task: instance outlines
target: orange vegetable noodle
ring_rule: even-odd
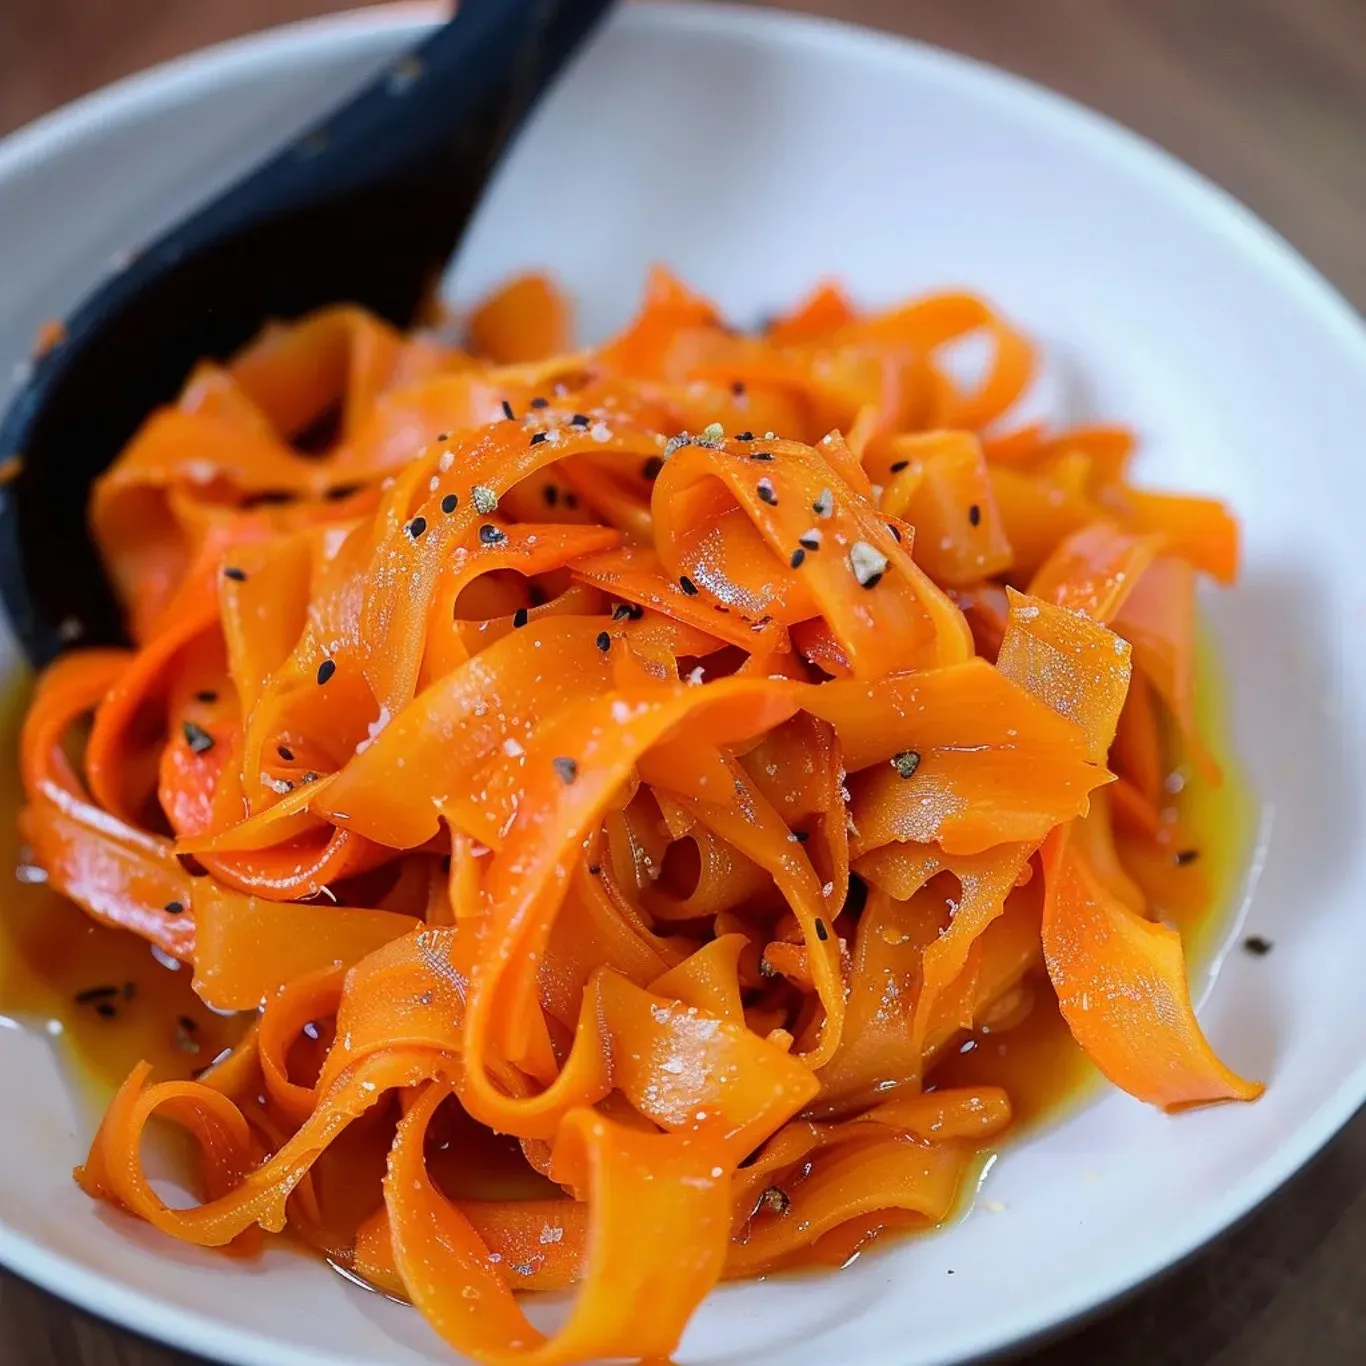
[[[52,885],[89,913],[191,966],[201,1000],[243,1018],[242,1042],[197,1080],[159,1080],[138,1066],[111,1104],[76,1179],[88,1193],[191,1243],[252,1256],[262,1234],[283,1231],[418,1309],[456,1352],[499,1366],[670,1356],[697,1304],[719,1280],[844,1261],[889,1232],[931,1228],[951,1217],[978,1154],[1013,1123],[1007,1080],[944,1085],[936,1069],[982,1027],[1007,1032],[1046,993],[1098,1070],[1135,1096],[1169,1110],[1258,1094],[1216,1058],[1192,1012],[1180,937],[1157,921],[1145,868],[1175,862],[1161,778],[1184,760],[1211,766],[1193,706],[1195,578],[1236,575],[1237,522],[1213,500],[1141,491],[1127,483],[1132,437],[1115,427],[1058,431],[1010,420],[1036,366],[1030,342],[979,298],[955,293],[866,313],[830,283],[756,333],[729,328],[714,305],[658,269],[636,319],[603,346],[570,352],[570,301],[543,275],[513,281],[472,313],[468,351],[341,306],[269,328],[239,356],[200,364],[176,403],[150,415],[94,491],[90,523],[125,609],[129,647],[70,652],[40,677],[22,733],[23,835]],[[196,1140],[198,1203],[172,1208],[148,1180],[141,1143],[154,1116]],[[573,1294],[559,1330],[530,1324],[518,1296],[549,1288]],[[954,381],[947,351],[971,336],[989,357],[972,386]]]

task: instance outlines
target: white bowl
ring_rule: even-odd
[[[1366,1022],[1358,979],[1366,954],[1366,822],[1361,815],[1366,592],[1359,570],[1366,462],[1360,452],[1366,337],[1357,318],[1297,256],[1235,202],[1133,136],[1045,92],[953,56],[852,29],[761,12],[665,5],[626,9],[543,108],[501,176],[459,261],[458,287],[467,296],[526,263],[549,264],[583,300],[585,327],[596,336],[627,317],[649,263],[663,258],[742,319],[789,300],[821,274],[836,273],[870,301],[955,282],[981,289],[1044,341],[1057,363],[1039,403],[1063,419],[1120,419],[1142,430],[1146,480],[1215,491],[1233,502],[1247,527],[1245,582],[1209,603],[1233,685],[1233,728],[1270,826],[1247,926],[1276,942],[1270,958],[1229,955],[1201,1013],[1216,1046],[1237,1069],[1271,1083],[1261,1102],[1167,1119],[1116,1093],[1005,1154],[975,1212],[939,1237],[902,1243],[835,1274],[723,1287],[698,1313],[679,1356],[683,1363],[930,1363],[962,1360],[1030,1336],[1095,1306],[1176,1261],[1250,1210],[1322,1145],[1366,1097]],[[286,29],[208,52],[121,84],[25,130],[0,147],[0,374],[23,356],[39,321],[63,313],[120,250],[135,244],[418,36],[425,11],[385,9]],[[97,1212],[69,1181],[89,1134],[44,1043],[18,1030],[0,1030],[0,1072],[11,1100],[0,1134],[0,1262],[96,1312],[179,1346],[232,1362],[308,1366],[449,1361],[418,1314],[352,1287],[320,1265],[282,1252],[251,1265],[176,1244],[127,1219]]]

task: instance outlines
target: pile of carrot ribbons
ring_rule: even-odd
[[[139,1066],[110,1105],[78,1182],[175,1238],[243,1253],[285,1226],[342,1267],[415,1305],[451,1347],[485,1364],[669,1356],[697,1304],[720,1279],[846,1259],[885,1230],[943,1222],[977,1151],[1012,1121],[1004,1088],[935,1086],[935,1061],[976,1027],[1009,1018],[1025,983],[1050,983],[1075,1040],[1116,1085],[1167,1110],[1259,1094],[1215,1057],[1193,1016],[1180,937],[1156,918],[1133,858],[1175,859],[1163,780],[1180,761],[1211,767],[1192,709],[1195,579],[1235,579],[1238,527],[1217,500],[1144,491],[1127,482],[1133,438],[1115,427],[1054,431],[1008,418],[1036,370],[1032,346],[977,297],[950,293],[867,314],[828,284],[755,335],[730,329],[714,306],[659,269],[634,322],[600,349],[570,351],[568,304],[543,277],[514,280],[468,319],[468,350],[340,306],[268,330],[231,362],[200,364],[174,405],[153,413],[94,490],[90,523],[126,611],[132,648],[73,650],[41,676],[23,732],[24,836],[55,889],[191,967],[206,1005],[251,1015],[242,1043],[196,1081],[155,1081]],[[202,1204],[172,1209],[151,1187],[140,1149],[153,1114],[198,1140]],[[550,1337],[529,1323],[514,1292],[575,1286],[572,1308]],[[523,1174],[480,1186],[467,1178],[498,1134]],[[988,358],[971,384],[952,377],[965,340]]]

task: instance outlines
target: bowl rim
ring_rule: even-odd
[[[649,5],[623,7],[612,21],[662,35],[681,32],[821,48],[838,59],[947,73],[973,93],[1031,118],[1057,138],[1105,150],[1156,194],[1180,201],[1193,215],[1215,223],[1305,307],[1366,376],[1366,320],[1292,245],[1235,197],[1158,145],[1095,110],[1016,74],[918,40],[832,19],[735,4],[659,0]],[[380,34],[420,32],[443,16],[443,7],[423,0],[401,0],[277,26],[203,48],[120,79],[0,137],[0,188],[29,167],[78,146],[92,127],[183,101],[207,84],[236,78],[266,61],[305,51],[361,45]],[[1171,1229],[1166,1240],[1100,1280],[1082,1278],[1026,1311],[966,1326],[955,1362],[975,1360],[1052,1335],[1170,1271],[1247,1217],[1326,1145],[1366,1101],[1365,1057],[1272,1155]],[[239,1366],[340,1366],[332,1359],[125,1286],[8,1227],[0,1213],[0,1266],[82,1309],[169,1346]]]

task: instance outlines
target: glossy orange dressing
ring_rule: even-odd
[[[100,925],[42,883],[25,859],[14,822],[21,796],[14,775],[15,738],[27,689],[12,696],[0,724],[0,869],[13,878],[0,905],[0,1015],[50,1037],[73,1088],[96,1116],[138,1060],[151,1061],[158,1080],[192,1077],[241,1035],[246,1016],[225,1016],[206,1009],[191,990],[189,969],[157,956],[137,937]],[[1254,803],[1229,750],[1223,713],[1223,682],[1213,650],[1204,642],[1197,695],[1201,727],[1225,773],[1217,785],[1184,767],[1171,782],[1171,848],[1199,851],[1195,861],[1130,864],[1163,918],[1180,929],[1197,966],[1218,941],[1239,890],[1253,836]],[[928,1081],[940,1087],[998,1084],[1010,1094],[1015,1116],[1004,1143],[1058,1120],[1091,1097],[1102,1078],[1068,1032],[1044,974],[1028,977],[999,1009],[999,1021],[964,1037],[934,1068]],[[446,1120],[460,1131],[433,1144],[431,1162],[442,1188],[457,1198],[544,1199],[560,1190],[529,1168],[517,1144],[453,1113]],[[966,1182],[962,1210],[970,1209],[978,1184]],[[118,988],[112,996],[81,997],[101,985]],[[982,1148],[983,1168],[1002,1143]],[[829,1263],[829,1249],[812,1263]],[[375,1142],[381,1167],[384,1146]]]
[[[162,1079],[192,1077],[239,1037],[245,1025],[239,1017],[220,1015],[206,1008],[192,992],[190,968],[158,956],[138,937],[96,923],[69,901],[49,889],[23,849],[15,821],[22,801],[16,770],[17,731],[28,696],[28,686],[11,691],[0,717],[0,877],[5,891],[0,899],[0,1016],[48,1035],[79,1098],[96,1118],[131,1066],[146,1058]]]

